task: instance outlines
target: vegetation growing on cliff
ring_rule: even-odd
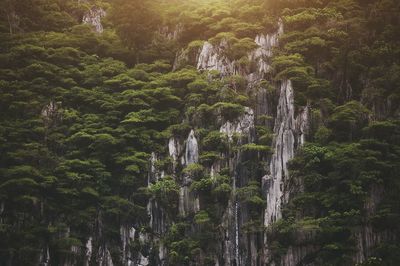
[[[400,102],[400,4],[394,0],[329,0],[307,1],[273,0],[197,1],[193,0],[141,1],[118,0],[112,1],[7,0],[0,4],[0,208],[0,265],[37,265],[40,256],[48,247],[53,266],[75,257],[72,247],[84,247],[95,232],[102,232],[93,243],[95,249],[107,242],[115,265],[121,264],[120,229],[122,224],[129,224],[159,240],[149,244],[138,239],[129,247],[132,253],[148,255],[153,266],[158,263],[153,253],[162,242],[168,251],[167,260],[168,265],[213,264],[221,241],[222,219],[231,197],[235,197],[249,211],[249,221],[240,229],[247,233],[266,234],[271,241],[272,260],[278,261],[290,246],[316,246],[303,261],[323,265],[350,265],[356,249],[356,235],[367,226],[387,237],[372,247],[365,265],[399,265],[399,240]],[[218,73],[197,70],[193,62],[205,41],[215,44],[226,42],[225,56],[243,66],[250,67],[246,55],[258,46],[253,40],[257,34],[275,32],[280,17],[285,31],[271,61],[270,81],[259,82],[275,98],[274,83],[288,78],[293,82],[296,108],[309,106],[311,110],[310,131],[306,143],[291,163],[289,183],[296,187],[283,211],[283,218],[267,230],[263,224],[263,210],[267,204],[260,179],[268,172],[266,162],[274,151],[271,116],[258,117],[254,135],[255,143],[242,143],[243,136],[220,133],[220,126],[227,121],[235,121],[245,114],[246,107],[255,107],[257,100],[253,91],[247,90],[247,81],[239,75],[221,78]],[[193,127],[199,142],[199,162],[182,169],[171,169],[172,159],[167,149],[170,136],[185,139]],[[186,178],[192,179],[187,191],[199,196],[201,211],[184,217],[178,215],[180,181]],[[246,177],[235,191],[230,168],[217,169],[213,176],[204,170],[222,158],[234,158],[239,150],[243,156],[240,167]],[[171,221],[164,236],[155,235],[149,227],[148,200],[156,200],[164,208],[166,217]],[[104,32],[96,33],[91,25],[81,23],[83,17],[92,7],[103,8],[107,14],[102,20]],[[168,175],[148,186],[152,152],[163,155],[155,167],[160,172],[179,172],[178,181]],[[177,66],[175,58],[183,50],[189,56]]]

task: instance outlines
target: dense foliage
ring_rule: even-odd
[[[275,31],[279,17],[286,28],[272,62],[271,78],[276,81],[291,79],[294,83],[296,107],[310,105],[312,120],[308,142],[290,164],[291,181],[298,189],[291,191],[291,199],[285,208],[282,219],[266,232],[273,243],[272,250],[274,258],[282,256],[290,246],[312,245],[319,246],[305,259],[318,265],[351,265],[357,230],[366,225],[389,236],[375,247],[368,265],[399,265],[400,199],[400,122],[400,3],[395,0],[317,0],[313,1],[267,0],[203,1],[192,0],[142,1],[120,0],[110,1],[6,0],[0,3],[0,264],[12,261],[13,265],[35,265],[42,247],[49,247],[52,265],[59,265],[71,256],[71,246],[83,247],[94,232],[102,232],[93,245],[100,246],[107,238],[107,243],[120,243],[120,224],[134,224],[138,230],[149,233],[147,207],[149,199],[157,200],[173,221],[162,240],[167,248],[169,265],[186,265],[201,258],[204,265],[211,264],[219,241],[221,218],[232,194],[249,209],[250,219],[243,229],[247,232],[265,232],[262,220],[263,209],[267,203],[262,193],[260,177],[265,173],[265,160],[271,155],[272,132],[265,121],[270,117],[259,117],[255,133],[257,143],[243,144],[237,135],[232,140],[218,131],[222,122],[235,120],[255,104],[254,94],[246,90],[246,82],[240,75],[220,78],[218,73],[198,73],[192,62],[204,42],[219,43],[223,40],[229,43],[226,57],[246,66],[246,54],[258,46],[253,40],[258,33]],[[148,187],[151,152],[165,156],[156,167],[168,171],[172,160],[167,151],[168,139],[173,136],[185,138],[194,127],[201,146],[199,163],[178,170],[193,180],[188,190],[199,195],[201,208],[196,214],[183,217],[178,216],[179,182],[168,175]],[[212,177],[203,170],[222,156],[231,157],[239,150],[243,153],[242,168],[247,178],[234,193],[230,169],[222,169]],[[109,14],[102,20],[105,31],[97,34],[90,25],[81,23],[83,15],[94,6],[104,8]],[[132,252],[149,253],[149,247],[136,239]],[[188,60],[173,68],[177,51],[188,54]],[[120,250],[111,247],[110,252],[117,266]],[[368,204],[373,197],[379,197],[379,203],[371,209]],[[264,80],[260,85],[273,92],[272,84]],[[305,232],[313,236],[305,240],[298,236]],[[175,31],[179,33],[175,39],[167,35]]]

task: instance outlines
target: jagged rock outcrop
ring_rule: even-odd
[[[194,193],[190,191],[190,186],[192,181],[191,177],[186,174],[184,174],[182,178],[183,179],[182,184],[180,189],[179,202],[179,211],[180,215],[184,216],[190,213],[195,213],[200,210],[200,206],[198,197]],[[188,166],[192,164],[198,163],[199,157],[199,150],[198,143],[197,139],[195,135],[195,131],[192,129],[189,134],[187,139],[185,143],[184,166]]]
[[[247,55],[250,62],[254,62],[257,66],[255,72],[240,66],[230,59],[225,55],[225,51],[229,48],[229,44],[224,38],[218,45],[214,45],[209,42],[204,43],[197,58],[197,69],[202,70],[216,70],[223,76],[239,74],[244,75],[250,84],[253,84],[259,81],[270,71],[270,64],[269,60],[272,55],[273,48],[277,46],[279,37],[283,32],[283,25],[282,21],[279,21],[277,31],[271,34],[260,34],[256,36],[254,41],[259,46]]]
[[[277,220],[281,218],[281,212],[282,204],[286,203],[288,199],[288,194],[285,195],[284,186],[285,181],[289,178],[289,174],[287,166],[288,161],[294,157],[297,148],[304,143],[304,137],[306,134],[308,122],[308,108],[304,108],[300,114],[295,119],[295,112],[293,88],[290,80],[286,80],[281,83],[279,100],[275,122],[274,133],[275,137],[273,146],[274,150],[270,164],[269,175],[263,177],[263,186],[266,192],[267,204],[265,212],[264,223],[267,227]]]
[[[195,134],[194,130],[191,130],[189,135],[186,141],[185,160],[185,165],[188,165],[193,163],[197,163],[199,159],[198,142],[195,136]]]
[[[232,62],[224,55],[223,51],[227,48],[228,44],[224,39],[217,47],[208,42],[205,42],[199,55],[197,65],[197,69],[202,70],[214,70],[219,71],[222,76],[234,75],[239,71],[235,66],[234,62]]]
[[[253,138],[252,129],[254,129],[254,125],[255,121],[254,112],[251,108],[247,107],[246,106],[244,113],[241,117],[235,121],[228,121],[221,126],[220,131],[222,133],[226,134],[231,142],[234,135],[235,134],[237,134],[248,137],[248,142],[251,142]]]
[[[105,10],[103,8],[94,6],[95,7],[90,8],[84,15],[82,19],[82,21],[84,24],[88,24],[93,26],[96,32],[101,33],[103,32],[103,26],[101,21],[102,19],[106,14]]]

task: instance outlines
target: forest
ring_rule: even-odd
[[[95,266],[174,266],[257,266],[354,265],[361,266],[400,266],[400,2],[396,0],[0,0],[0,266]]]

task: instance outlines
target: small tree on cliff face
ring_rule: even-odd
[[[135,52],[137,64],[140,60],[140,56],[141,52],[147,45],[151,43],[153,35],[155,32],[160,21],[159,16],[149,0],[115,0],[113,8],[110,15],[111,20],[115,25],[117,32],[123,41],[129,48]]]

